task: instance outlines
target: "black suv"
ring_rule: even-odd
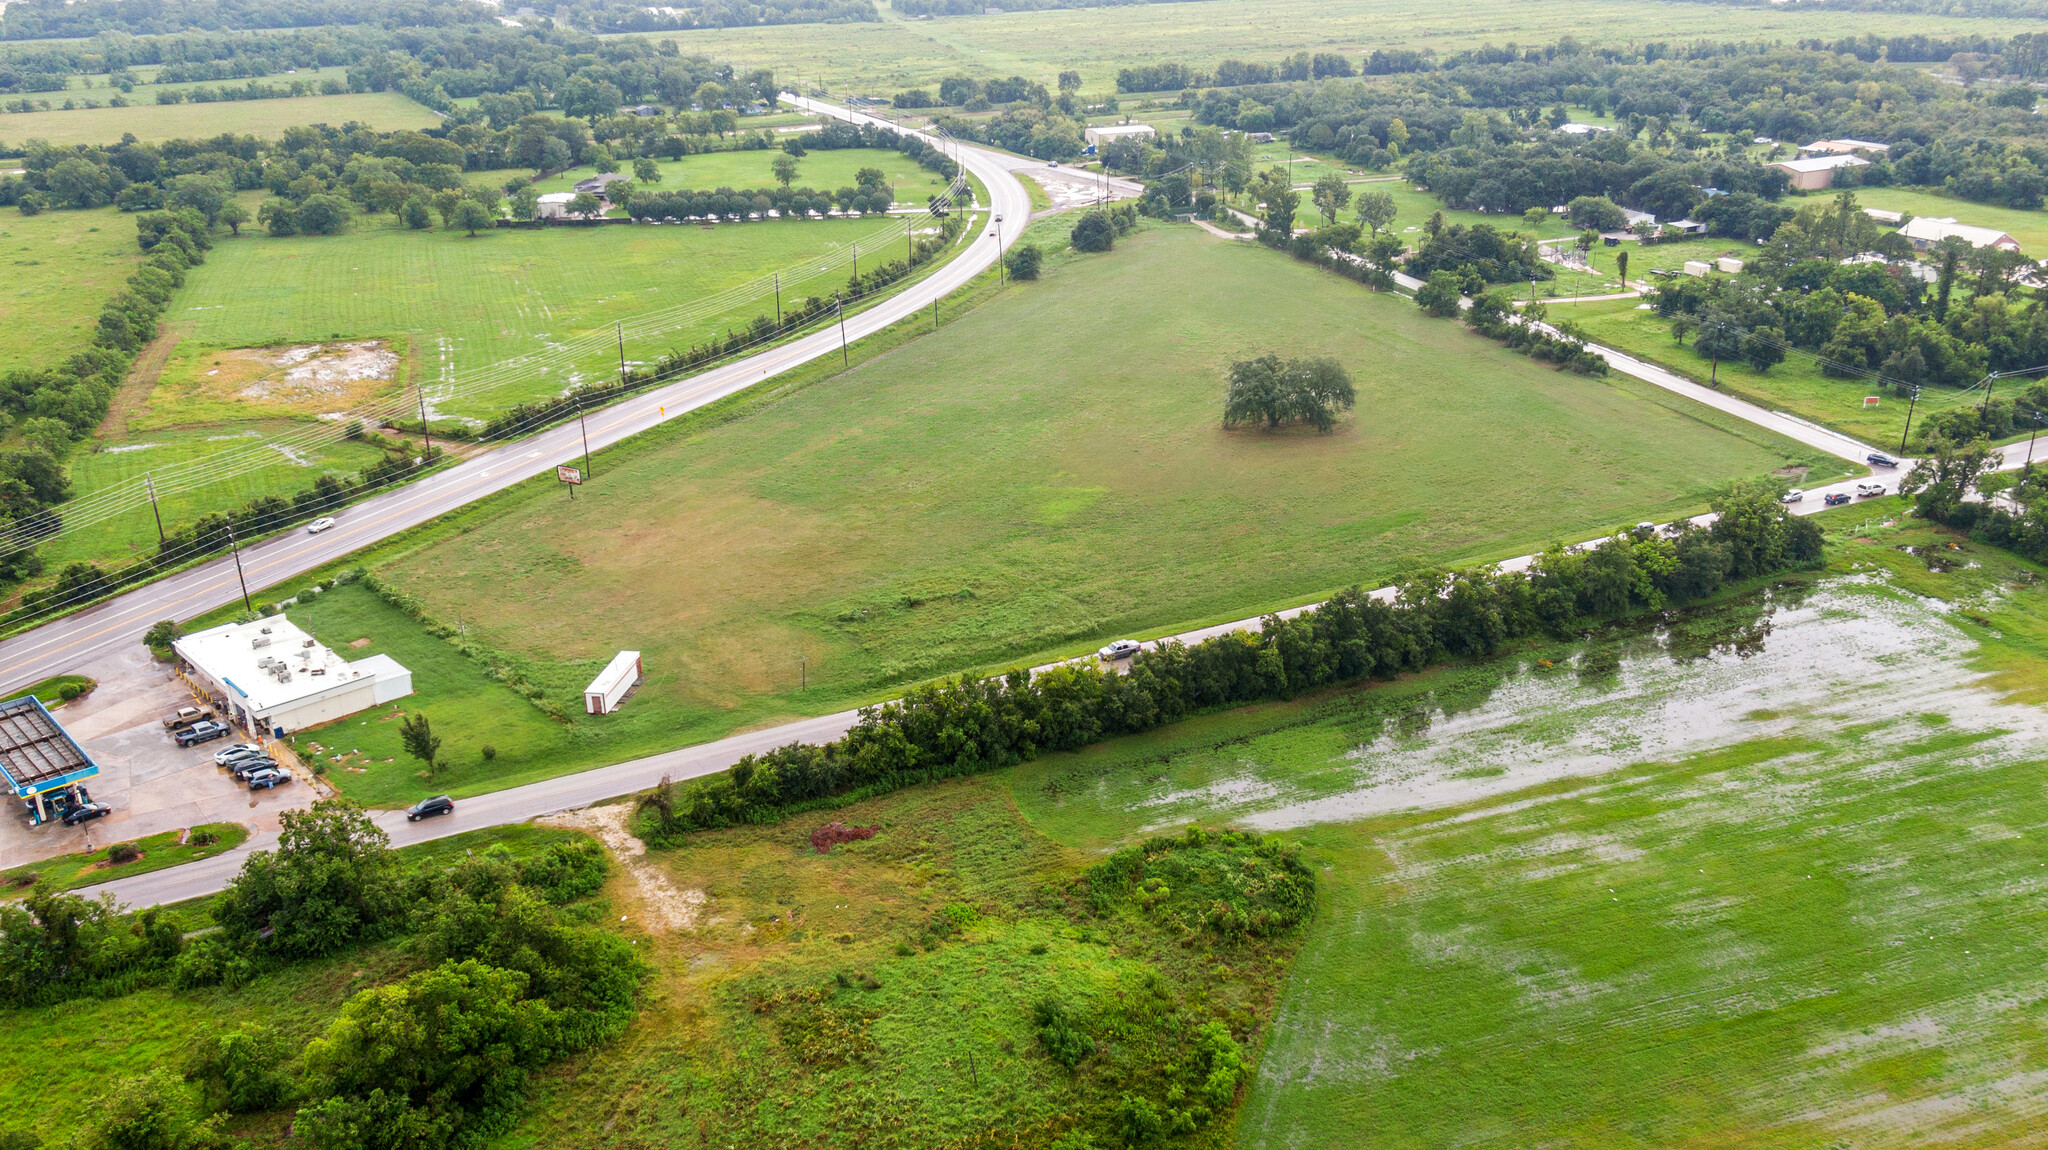
[[[423,800],[406,811],[407,821],[416,822],[423,818],[443,814],[452,814],[455,809],[453,799],[445,794]]]

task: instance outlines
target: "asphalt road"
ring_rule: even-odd
[[[481,454],[439,473],[370,498],[337,513],[337,526],[315,537],[297,530],[242,549],[241,562],[250,592],[282,583],[563,464],[583,464],[583,430],[572,422]],[[157,619],[187,619],[238,600],[241,594],[233,559],[225,556],[0,642],[0,692],[18,689],[65,672],[122,645],[136,643]],[[791,342],[619,402],[585,417],[591,450],[609,446],[803,364],[841,351],[841,329],[835,323]],[[922,312],[995,262],[998,242],[987,222],[946,264],[902,291],[845,320],[845,337],[855,341]],[[1030,213],[1030,199],[1011,169],[1034,163],[980,148],[948,144],[949,151],[988,189],[994,214],[1004,217],[1005,242],[1018,234]],[[883,122],[801,98],[785,96],[807,110],[861,122]]]

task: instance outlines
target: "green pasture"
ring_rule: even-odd
[[[380,452],[367,445],[309,432],[321,426],[307,422],[271,419],[234,421],[227,411],[218,425],[139,433],[123,439],[94,438],[79,445],[65,461],[76,498],[123,483],[139,480],[180,464],[212,459],[207,486],[184,492],[165,482],[158,503],[165,530],[172,531],[206,513],[239,506],[267,494],[287,498],[310,487],[321,474],[351,475],[380,458]],[[101,522],[70,521],[71,532],[39,548],[46,564],[57,566],[77,560],[117,562],[155,553],[158,540],[156,518],[145,501]]]
[[[800,158],[794,186],[830,191],[854,185],[858,170],[869,167],[880,168],[897,190],[898,201],[922,204],[926,197],[942,189],[947,181],[893,149],[858,148],[812,151]],[[776,186],[778,182],[770,166],[774,158],[785,154],[778,149],[699,153],[673,161],[657,160],[662,178],[651,190],[707,190],[723,187],[750,189]],[[585,167],[568,171],[534,185],[541,192],[569,191],[577,181],[601,174],[594,168]],[[631,165],[620,163],[611,169],[631,177]]]
[[[553,363],[488,386],[465,385],[476,372],[655,311],[693,304],[704,297],[782,270],[784,301],[843,287],[847,269],[808,276],[796,269],[803,261],[902,227],[901,221],[880,219],[777,221],[708,227],[630,226],[493,230],[472,238],[458,231],[407,232],[385,215],[360,219],[352,233],[337,237],[258,238],[220,244],[191,276],[165,317],[192,341],[214,347],[409,336],[416,342],[429,402],[443,416],[479,416],[617,372],[617,350],[607,341],[566,363]],[[627,361],[639,364],[775,309],[765,285],[759,295],[724,312],[684,322],[654,340],[627,341]],[[900,251],[877,242],[872,249],[880,259],[900,257]]]
[[[116,866],[110,862],[109,847],[48,859],[8,871],[4,877],[9,883],[36,874],[40,890],[67,890],[121,879],[211,857],[239,846],[248,837],[248,828],[239,823],[215,823],[189,828],[189,833],[207,833],[214,836],[212,843],[196,844],[178,841],[188,832],[174,829],[131,842],[142,854],[136,860]],[[26,892],[25,885],[14,893]]]
[[[1267,251],[1211,239],[1191,229],[1154,227],[1101,256],[1061,260],[1047,275],[849,372],[704,429],[603,456],[574,506],[543,484],[467,513],[462,529],[401,550],[378,570],[485,646],[505,652],[572,717],[558,772],[882,697],[920,678],[1071,653],[1123,634],[1154,634],[1296,604],[1356,582],[1376,587],[1408,565],[1504,558],[1634,521],[1699,510],[1725,482],[1792,464],[1840,470],[1816,454],[1617,375],[1602,381],[1550,371],[1389,297]],[[1268,352],[1338,356],[1359,380],[1360,408],[1330,435],[1220,429],[1223,375],[1232,359]],[[587,720],[575,702],[595,667],[621,647],[644,650],[648,681],[620,714]],[[1517,482],[1505,484],[1473,448],[1512,426]],[[443,787],[499,787],[501,769],[460,765]]]
[[[1713,5],[1655,9],[1652,18],[1627,0],[1527,0],[1509,7],[1469,0],[1448,4],[1411,0],[1276,0],[1256,5],[1168,3],[904,21],[886,7],[879,23],[835,25],[822,34],[816,26],[742,27],[647,35],[675,41],[683,52],[730,60],[736,68],[771,67],[788,83],[824,81],[835,93],[844,89],[886,96],[909,86],[930,86],[956,71],[983,77],[1019,74],[1051,85],[1060,69],[1079,69],[1090,92],[1111,90],[1122,67],[1166,61],[1212,66],[1224,58],[1274,61],[1298,51],[1333,51],[1360,58],[1375,47],[1433,48],[1438,54],[1489,44],[1549,45],[1568,33],[1585,40],[1590,29],[1615,29],[1640,39],[1784,40],[1851,35],[1956,34],[1957,19],[1922,14],[1839,12],[1801,6],[1754,8]],[[1969,31],[2005,37],[2033,27],[2026,19],[1969,19]]]
[[[437,126],[441,119],[427,108],[392,90],[387,92],[171,105],[140,102],[124,108],[81,108],[0,115],[0,143],[16,147],[33,138],[60,145],[112,145],[128,132],[145,142],[185,138],[203,138],[225,133],[275,137],[288,127],[316,124],[342,125],[354,121],[376,130],[419,129]],[[145,96],[146,87],[129,98]]]
[[[2034,896],[2048,872],[2042,770],[2048,615],[2036,567],[1898,516],[1896,500],[1828,513],[1831,559],[1826,576],[1390,684],[1223,714],[1014,769],[1006,781],[1027,821],[1061,845],[1094,849],[1187,821],[1257,827],[1305,841],[1325,883],[1318,917],[1291,974],[1236,1140],[1243,1149],[1332,1147],[2010,1146],[2039,1134],[2034,1092],[2014,1087],[2048,1068],[2036,1001],[2048,925]]]
[[[1915,217],[1948,217],[1967,225],[1996,228],[2010,234],[2026,252],[2038,258],[2048,251],[2048,211],[2025,210],[1975,203],[1926,190],[1884,187],[1860,187],[1853,190],[1862,207],[1903,212]],[[1790,201],[1796,207],[1800,201]]]
[[[0,216],[0,269],[6,272],[0,286],[0,369],[47,366],[90,344],[104,300],[118,290],[141,260],[133,217],[108,207],[84,211],[47,211],[32,217],[10,210]]]
[[[1909,404],[1868,379],[1827,378],[1811,355],[1796,351],[1763,374],[1742,363],[1720,362],[1718,369],[1694,351],[1690,341],[1681,346],[1672,339],[1669,323],[1631,300],[1556,305],[1548,318],[1578,323],[1588,339],[1655,363],[1699,383],[1715,380],[1720,389],[1772,410],[1785,411],[1889,450],[1896,450],[1905,427]],[[1918,401],[1915,417],[1981,399],[1981,393],[1928,386]],[[1878,397],[1878,407],[1864,407],[1866,397]],[[1635,273],[1636,254],[1631,257],[1631,278]]]

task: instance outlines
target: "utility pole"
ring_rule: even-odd
[[[160,550],[165,546],[166,541],[159,508],[157,496],[153,483],[153,477],[146,475],[145,482],[159,534]]]
[[[835,300],[835,308],[842,336],[842,358],[843,368],[849,366],[847,347],[847,338],[843,312],[843,301]]]
[[[590,454],[587,436],[587,427],[580,400],[580,393],[571,393],[575,401],[582,441],[585,464],[584,465],[584,476],[586,480],[591,475]]]
[[[859,293],[858,281],[859,277],[858,268],[858,249],[857,240],[851,243],[852,255],[852,269],[854,285],[854,290]]]
[[[626,367],[623,350],[623,336],[622,321],[615,321],[615,329],[617,334],[620,382],[623,389],[626,382]]]
[[[419,408],[426,453],[431,455],[431,433],[427,423],[427,415],[424,403],[423,384],[416,380],[416,391],[419,403]]]
[[[780,302],[779,285],[779,271],[774,276],[775,305],[777,312],[777,323],[778,331],[781,329],[783,321],[782,310]]]
[[[2023,478],[2031,472],[2031,459],[2036,435],[2041,423],[2041,413],[2029,410],[2029,414],[2033,424],[2030,433],[2027,456],[2022,471]]]
[[[999,286],[1006,286],[1006,267],[1003,262],[1003,252],[1002,229],[1003,216],[995,213],[993,220],[998,247]]]
[[[939,329],[939,300],[935,297],[932,302],[933,326],[934,333]]]
[[[1916,384],[1911,387],[1909,395],[1909,412],[1900,442],[1899,452],[1903,455],[1906,449],[1906,444],[1914,411],[1920,391],[1920,386]]]
[[[254,609],[250,599],[242,566],[240,563],[238,545],[230,522],[226,528],[237,573],[238,579],[245,603],[245,609],[252,612]]]

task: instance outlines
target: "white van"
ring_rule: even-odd
[[[1886,494],[1886,488],[1884,484],[1876,482],[1866,482],[1857,484],[1856,493],[1859,498],[1879,496]]]

